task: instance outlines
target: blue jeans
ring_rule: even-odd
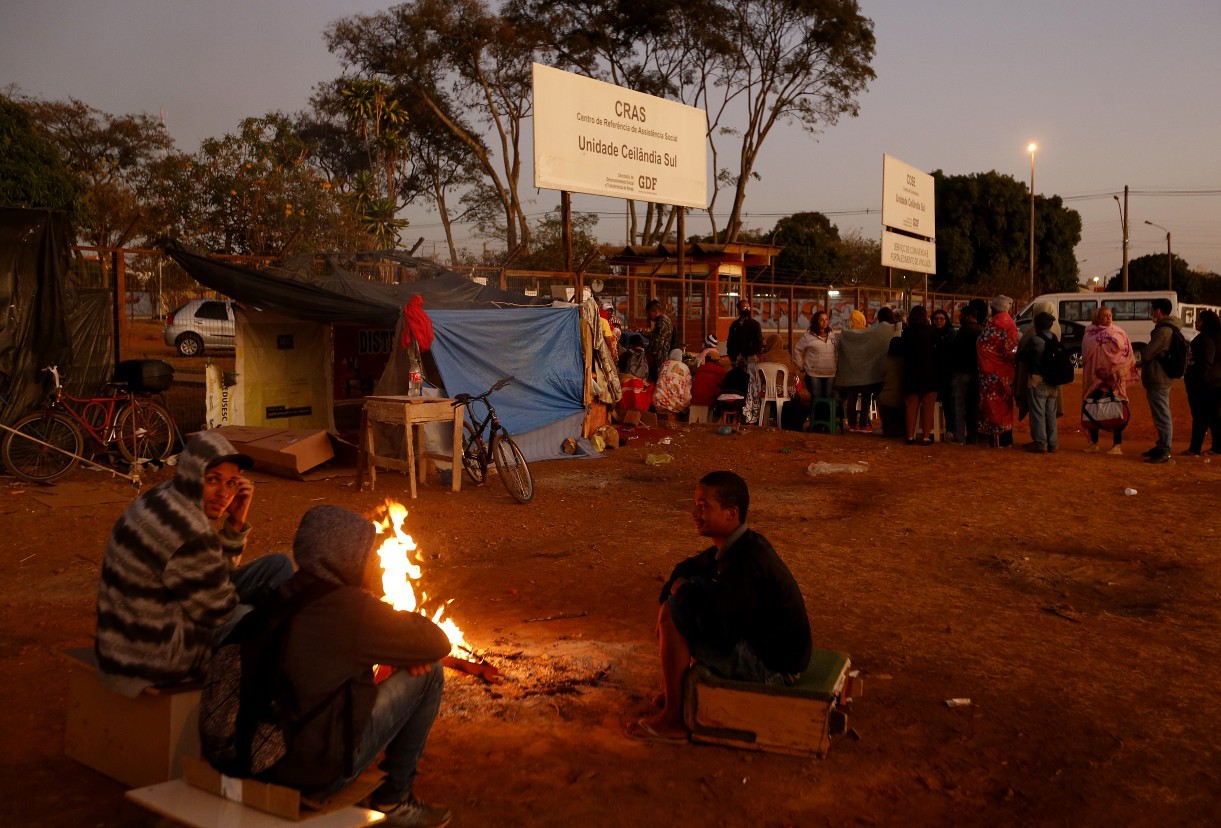
[[[288,556],[280,554],[269,554],[237,568],[230,572],[230,579],[239,597],[239,605],[230,619],[213,631],[213,645],[220,645],[241,619],[256,605],[265,600],[294,574],[294,564]]]
[[[1057,387],[1043,383],[1035,387],[1030,387],[1028,391],[1030,427],[1032,439],[1035,444],[1054,451],[1058,446],[1057,419]]]
[[[978,392],[976,376],[968,373],[954,372],[951,378],[952,404],[952,431],[956,441],[963,443],[969,437],[973,438],[976,434],[976,424],[978,420]]]
[[[807,388],[810,392],[812,397],[831,397],[833,394],[834,377],[813,377],[806,375],[805,380]]]
[[[1173,423],[1169,398],[1170,388],[1145,388],[1151,413],[1158,435],[1156,449],[1170,453],[1173,435]]]
[[[355,741],[352,762],[353,775],[336,781],[317,796],[324,798],[349,785],[369,767],[384,750],[385,758],[380,767],[387,773],[387,780],[379,790],[379,794],[389,786],[393,788],[400,802],[411,796],[417,766],[441,701],[444,682],[443,667],[437,662],[424,675],[414,676],[401,669],[377,686],[378,694],[368,722]]]

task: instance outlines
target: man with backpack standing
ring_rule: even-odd
[[[1170,461],[1173,426],[1169,396],[1172,379],[1182,377],[1186,365],[1187,345],[1181,331],[1183,323],[1179,318],[1171,315],[1172,306],[1169,299],[1158,298],[1151,301],[1151,318],[1155,324],[1148,344],[1141,355],[1141,377],[1158,435],[1156,446],[1143,453],[1149,463],[1165,463]]]
[[[1028,379],[1028,406],[1032,441],[1026,449],[1033,453],[1053,453],[1058,449],[1057,400],[1059,386],[1073,381],[1073,367],[1070,358],[1052,330],[1055,319],[1051,313],[1041,312],[1034,317],[1034,335],[1030,337],[1018,355],[1018,359],[1026,364]]]

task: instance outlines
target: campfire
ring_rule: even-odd
[[[423,588],[423,559],[413,538],[402,529],[408,512],[401,503],[387,498],[383,507],[384,518],[372,521],[378,535],[386,535],[377,552],[383,572],[382,576],[383,600],[399,611],[419,613],[429,618],[445,633],[451,644],[451,654],[442,662],[445,666],[477,676],[491,683],[500,681],[499,673],[478,655],[467,641],[460,627],[448,612],[453,599],[433,600]]]

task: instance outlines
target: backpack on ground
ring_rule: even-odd
[[[1180,330],[1170,325],[1171,331],[1171,341],[1166,351],[1157,357],[1160,364],[1169,379],[1183,378],[1188,361],[1189,347],[1185,337]]]
[[[330,703],[330,697],[309,714],[298,716],[284,686],[281,667],[281,651],[288,623],[301,608],[338,588],[337,584],[319,580],[283,600],[271,599],[246,614],[214,653],[207,672],[201,696],[199,720],[201,747],[211,765],[225,775],[242,778],[255,776],[271,768],[285,756],[293,734],[317,712]]]
[[[1047,336],[1040,334],[1045,341],[1039,373],[1047,384],[1053,386],[1059,386],[1073,383],[1075,370],[1070,353],[1054,335]]]

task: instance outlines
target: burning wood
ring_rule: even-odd
[[[453,599],[434,601],[423,588],[423,559],[413,538],[402,530],[408,511],[401,503],[388,499],[384,503],[384,518],[373,521],[377,534],[387,536],[377,551],[383,571],[382,586],[385,594],[382,600],[392,605],[396,610],[421,614],[429,618],[445,633],[451,644],[451,653],[441,662],[446,666],[478,677],[489,683],[496,683],[502,680],[499,672],[480,657],[466,640],[458,624],[447,614]]]

